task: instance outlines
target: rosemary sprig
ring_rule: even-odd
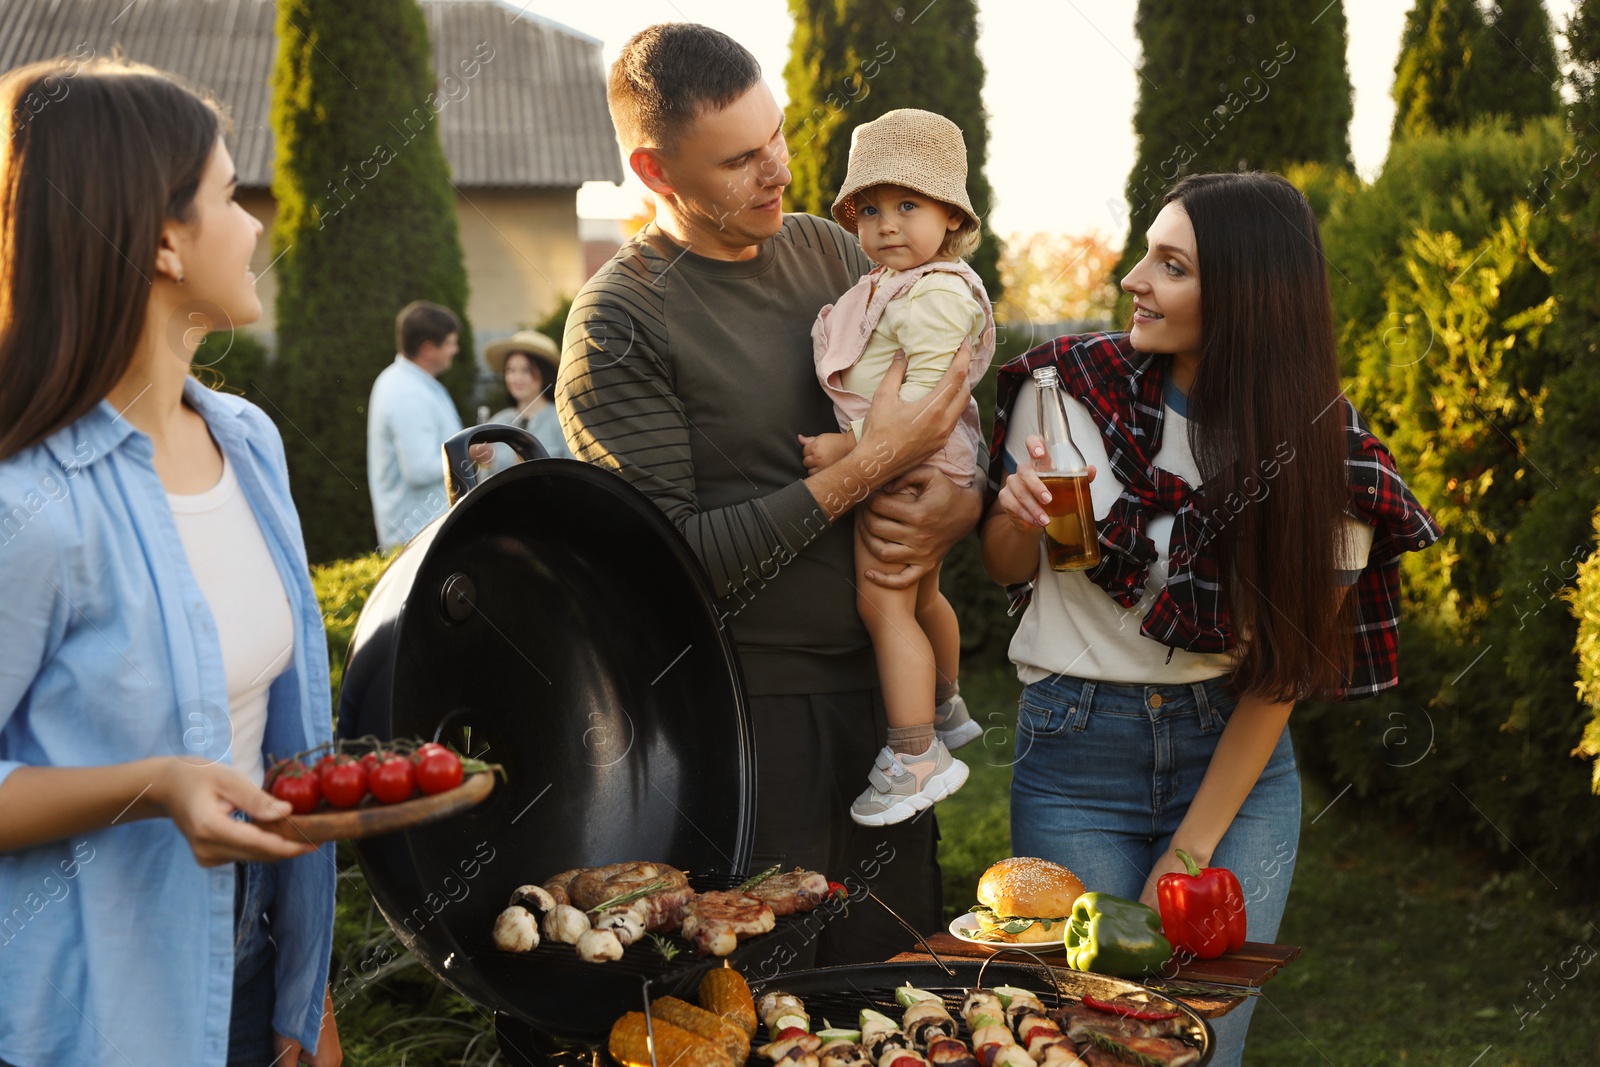
[[[590,909],[590,913],[598,913],[607,909],[624,905],[666,888],[668,884],[667,879],[659,879],[639,889],[613,897]]]
[[[1085,1031],[1090,1040],[1101,1049],[1118,1058],[1141,1067],[1163,1067],[1163,1061],[1157,1058],[1137,1051],[1117,1040],[1112,1036],[1096,1030],[1090,1029]]]
[[[666,961],[670,961],[680,953],[681,949],[659,933],[651,933],[649,936],[657,953]]]
[[[781,868],[781,864],[775,864],[765,870],[751,877],[737,887],[736,892],[745,892],[777,874]]]
[[[1251,997],[1261,995],[1261,990],[1256,987],[1195,981],[1169,982],[1146,983],[1146,988],[1176,995],[1223,997]]]

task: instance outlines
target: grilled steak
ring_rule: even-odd
[[[766,902],[777,917],[814,910],[827,896],[829,892],[827,879],[819,873],[797,868],[791,872],[778,874],[764,880],[744,893],[749,896]]]
[[[775,924],[775,913],[765,902],[737,892],[715,891],[696,895],[686,906],[681,933],[702,954],[726,956],[736,947],[738,937],[751,936],[771,931]]]

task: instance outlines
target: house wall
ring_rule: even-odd
[[[573,296],[588,278],[576,211],[576,189],[471,190],[457,196],[458,221],[469,285],[467,313],[479,351],[487,343],[543,318],[565,297]],[[250,330],[271,345],[275,335],[276,280],[268,234],[264,233],[251,260],[264,315]],[[276,212],[275,200],[266,190],[240,190],[238,201],[270,231]]]

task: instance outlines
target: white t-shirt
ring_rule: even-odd
[[[1205,654],[1170,648],[1139,633],[1140,624],[1167,578],[1169,545],[1175,520],[1170,512],[1150,517],[1145,530],[1157,549],[1158,558],[1149,565],[1145,591],[1138,605],[1126,610],[1081,571],[1055,571],[1049,567],[1042,536],[1039,547],[1039,571],[1033,595],[1011,644],[1010,656],[1024,685],[1060,674],[1119,684],[1175,685],[1199,682],[1228,673],[1236,663],[1233,653]],[[1085,404],[1068,396],[1066,402],[1070,433],[1088,463],[1098,469],[1090,491],[1097,521],[1104,519],[1124,488],[1112,471],[1101,435]],[[1189,445],[1185,397],[1167,383],[1161,446],[1152,459],[1153,465],[1180,477],[1193,487],[1201,484],[1200,474]],[[1019,389],[1006,431],[1007,470],[1032,462],[1026,451],[1026,436],[1038,433],[1036,387],[1030,379]],[[1347,518],[1348,530],[1340,572],[1333,580],[1353,582],[1366,563],[1374,530],[1364,522]]]
[[[292,664],[293,621],[288,597],[256,518],[239,486],[233,469],[224,456],[224,470],[218,485],[198,495],[167,495],[192,573],[209,607],[218,633],[228,693],[232,760],[236,769],[260,786],[264,777],[262,746],[267,717],[268,688]]]

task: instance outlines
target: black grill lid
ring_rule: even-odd
[[[755,810],[754,746],[736,651],[717,614],[705,574],[678,532],[651,501],[609,471],[582,462],[544,458],[511,467],[472,490],[401,550],[370,596],[353,637],[340,699],[339,736],[434,737],[505,767],[508,775],[488,801],[461,817],[355,844],[369,887],[393,930],[430,971],[471,999],[558,1034],[569,1005],[588,998],[603,964],[567,974],[558,990],[531,1008],[522,969],[481,963],[483,943],[512,888],[568,868],[628,860],[660,860],[710,879],[738,879],[749,865]],[[462,455],[466,441],[526,436],[509,427],[467,429],[446,447]]]

